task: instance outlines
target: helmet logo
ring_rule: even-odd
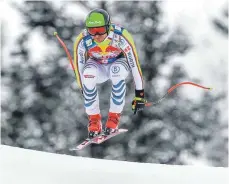
[[[92,25],[97,24],[101,24],[103,22],[99,21],[89,21],[89,24],[94,24]]]

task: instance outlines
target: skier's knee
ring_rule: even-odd
[[[84,67],[83,72],[83,79],[85,83],[94,83],[96,81],[97,75],[97,68],[95,66],[91,65],[88,65]]]
[[[114,63],[110,68],[110,78],[112,81],[112,83],[115,83],[121,80],[125,80],[128,74],[128,69],[127,67],[120,63]]]

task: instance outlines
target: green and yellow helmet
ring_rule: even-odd
[[[85,23],[85,27],[88,28],[99,27],[106,26],[107,30],[107,32],[108,32],[110,24],[110,16],[107,11],[106,11],[102,9],[95,9],[93,10],[87,15]]]

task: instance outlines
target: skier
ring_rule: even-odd
[[[88,130],[88,137],[93,138],[102,132],[102,127],[100,110],[99,105],[99,95],[96,88],[96,84],[102,83],[110,79],[112,83],[112,90],[110,98],[110,107],[107,121],[105,125],[105,129],[104,133],[107,135],[117,130],[120,120],[120,116],[123,110],[125,102],[126,85],[125,80],[129,72],[131,71],[135,84],[135,97],[132,102],[132,109],[135,113],[144,109],[146,101],[144,98],[144,90],[142,74],[135,45],[131,34],[124,28],[115,24],[111,23],[110,16],[104,9],[94,9],[87,15],[85,23],[85,28],[77,37],[74,46],[74,61],[77,79],[77,81],[82,91],[84,98],[84,105],[89,119]]]

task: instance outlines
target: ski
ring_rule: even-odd
[[[75,147],[74,148],[70,148],[70,151],[76,151],[81,150],[90,145],[91,144],[100,144],[109,139],[122,133],[124,133],[128,131],[128,129],[118,129],[118,130],[108,135],[106,135],[103,133],[91,139],[87,138],[81,143]]]
[[[118,129],[118,130],[108,135],[103,134],[95,138],[97,139],[93,140],[94,143],[99,144],[100,144],[109,139],[122,133],[124,133],[128,131],[128,129]]]
[[[81,150],[86,147],[90,145],[91,144],[96,143],[96,140],[101,136],[103,135],[101,134],[100,134],[95,137],[91,139],[89,138],[87,138],[81,143],[75,147],[74,148],[70,148],[70,151],[74,151]]]

